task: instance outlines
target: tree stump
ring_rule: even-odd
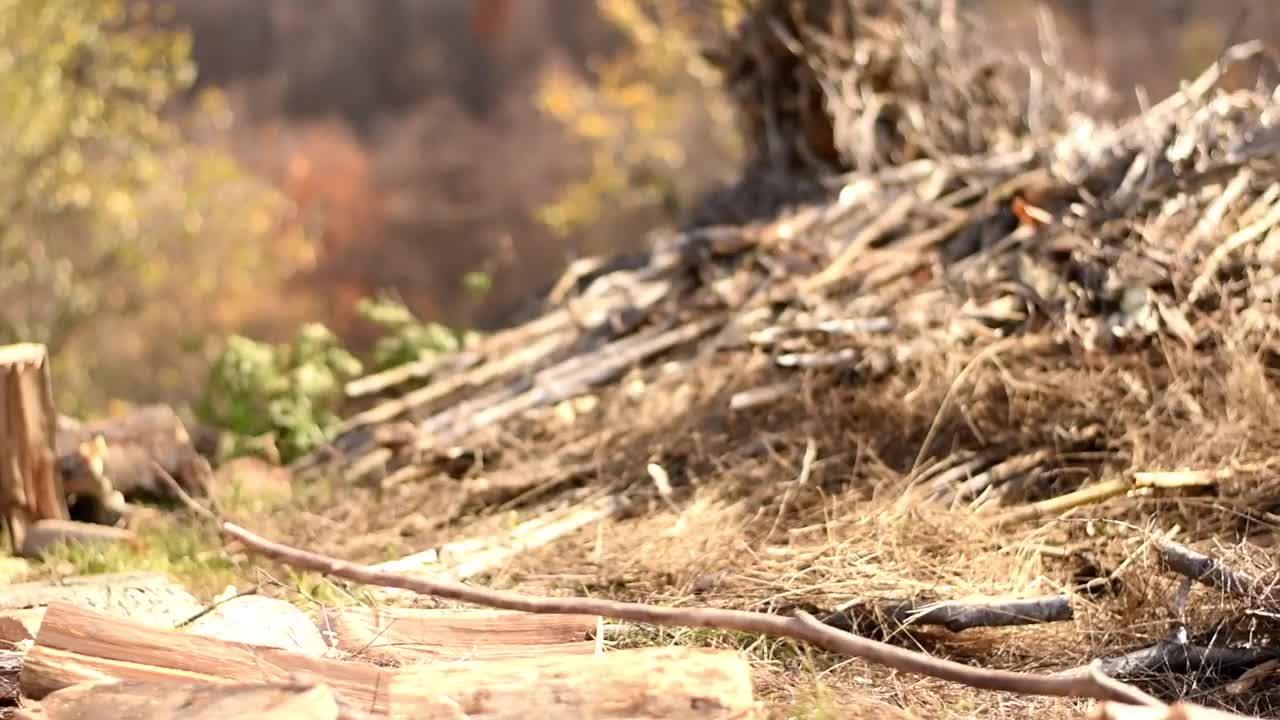
[[[22,549],[27,530],[34,522],[44,519],[65,520],[68,513],[60,476],[56,469],[55,441],[57,417],[53,402],[47,348],[37,344],[20,344],[0,347],[0,509],[15,553]]]

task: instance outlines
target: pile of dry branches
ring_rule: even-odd
[[[756,0],[737,30],[711,54],[721,69],[757,162],[772,172],[870,172],[924,158],[997,152],[1022,147],[1029,140],[1065,128],[1071,114],[1096,110],[1107,97],[1102,87],[1065,72],[1050,33],[1043,58],[1017,57],[966,15],[955,12],[956,3],[936,0],[826,0],[819,2]]]
[[[1239,45],[1180,92],[1121,123],[1069,112],[1087,107],[1083,88],[1046,69],[992,61],[922,2],[808,3],[832,14],[798,19],[780,2],[751,17],[724,61],[762,157],[790,173],[806,166],[818,185],[836,183],[832,197],[761,222],[708,224],[660,238],[644,263],[580,262],[551,295],[545,315],[458,352],[362,379],[347,388],[356,409],[333,444],[294,466],[302,476],[338,478],[384,502],[400,538],[444,540],[511,509],[570,512],[533,521],[490,542],[442,545],[395,567],[420,567],[456,555],[450,573],[459,580],[494,573],[514,556],[601,520],[647,509],[697,523],[684,509],[718,497],[708,533],[730,526],[747,548],[783,542],[785,562],[704,551],[747,586],[719,599],[732,607],[824,610],[829,622],[920,644],[920,634],[899,630],[962,587],[1018,594],[1008,552],[1036,558],[1019,566],[1091,609],[1074,630],[1016,646],[1021,656],[1069,668],[1099,657],[1116,676],[1146,677],[1163,696],[1234,680],[1251,667],[1274,668],[1276,611],[1266,551],[1280,522],[1278,345],[1280,272],[1280,98],[1272,91],[1223,91],[1218,83],[1227,64],[1265,59],[1259,45]],[[1259,710],[1275,703],[1255,677],[1244,692],[1210,697]],[[347,513],[340,520],[370,531],[386,516]],[[1046,622],[1073,618],[1051,600]],[[337,544],[326,549],[353,558],[369,551]],[[787,602],[767,599],[788,574]],[[819,552],[795,550],[813,536],[823,538]],[[704,586],[688,565],[688,589]],[[1215,590],[1193,592],[1192,579]]]

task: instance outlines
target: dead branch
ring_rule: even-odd
[[[1255,598],[1261,596],[1270,597],[1274,595],[1273,589],[1242,571],[1232,569],[1217,559],[1197,552],[1181,544],[1169,541],[1160,541],[1157,546],[1161,561],[1169,569],[1191,579],[1229,594]]]
[[[1006,525],[1060,514],[1080,507],[1105,501],[1139,489],[1169,489],[1207,486],[1217,482],[1213,475],[1189,471],[1184,473],[1135,473],[1132,478],[1115,478],[1059,496],[1050,498],[1013,509],[995,518],[997,525]]]
[[[706,608],[672,608],[591,598],[541,597],[469,586],[460,583],[394,575],[270,541],[236,525],[224,522],[221,526],[224,533],[243,544],[249,550],[291,566],[370,585],[399,588],[420,594],[501,609],[538,613],[594,615],[655,625],[693,627],[740,631],[799,640],[832,652],[859,658],[900,671],[942,679],[980,689],[1012,692],[1021,694],[1113,700],[1140,705],[1159,705],[1158,701],[1135,688],[1110,681],[1099,672],[1056,676],[977,668],[863,638],[831,628],[806,613],[798,612],[791,618],[746,611]]]
[[[887,604],[869,609],[870,613],[890,620],[902,626],[939,625],[953,632],[980,627],[1000,627],[1068,621],[1074,618],[1069,596],[1058,595],[1045,597],[1010,600],[993,600],[977,602],[950,601],[924,604],[909,602]],[[868,609],[865,603],[859,602],[841,607],[823,620],[824,624],[846,631],[856,631],[858,618]]]
[[[1111,677],[1128,679],[1165,674],[1184,674],[1211,671],[1217,672],[1253,666],[1280,656],[1280,650],[1273,648],[1237,648],[1202,646],[1168,642],[1163,642],[1120,656],[1100,660],[1097,664],[1100,671]]]

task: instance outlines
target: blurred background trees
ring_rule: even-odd
[[[286,349],[300,342],[297,327],[316,321],[372,368],[430,351],[459,327],[491,328],[515,314],[575,256],[642,248],[649,228],[678,219],[709,189],[735,176],[742,148],[701,45],[734,23],[742,9],[733,0],[377,0],[139,0],[0,0],[0,142],[8,160],[0,177],[0,340],[40,340],[54,347],[61,405],[72,414],[105,412],[112,400],[193,402],[204,394],[208,369],[234,334],[277,349],[277,374],[289,375]],[[1158,98],[1232,42],[1251,37],[1280,40],[1280,17],[1266,0],[1155,0],[1128,4],[1097,0],[1047,0],[1068,61],[1080,70],[1098,70],[1118,86],[1121,104],[1136,104],[1135,83]],[[1010,0],[960,0],[994,26],[992,45],[1034,47],[1041,24],[1036,4]],[[390,298],[414,319],[398,325],[372,322],[368,297]],[[261,348],[238,343],[246,358]]]
[[[191,39],[187,33],[147,31],[151,7],[98,0],[7,0],[0,4],[0,152],[5,158],[0,183],[0,341],[40,340],[54,352],[60,404],[69,410],[97,407],[126,387],[141,399],[187,392],[183,385],[206,359],[198,352],[219,333],[251,324],[254,304],[271,293],[273,280],[309,259],[309,246],[290,224],[290,207],[283,196],[211,143],[190,143],[163,111],[171,99],[191,86],[196,70],[190,59]],[[205,125],[220,123],[219,108],[197,101]]]

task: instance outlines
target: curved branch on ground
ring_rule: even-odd
[[[1047,675],[980,668],[930,656],[831,628],[807,613],[798,612],[792,617],[737,610],[705,608],[674,608],[591,598],[542,597],[376,571],[371,568],[276,543],[226,521],[219,525],[225,534],[243,544],[248,550],[290,566],[368,585],[398,588],[425,595],[499,609],[547,614],[588,614],[653,625],[691,627],[741,631],[802,641],[831,652],[860,659],[904,672],[937,678],[976,688],[1030,695],[1087,698],[1150,706],[1162,706],[1159,701],[1136,688],[1107,677],[1095,669],[1089,672]]]

